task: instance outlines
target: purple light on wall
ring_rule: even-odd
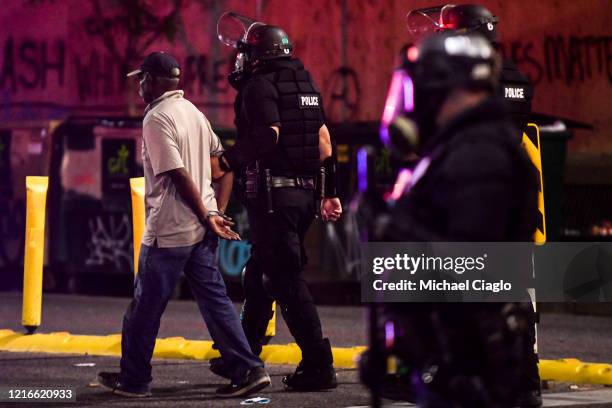
[[[387,321],[385,324],[385,345],[387,349],[391,349],[393,347],[394,343],[395,336],[394,323],[391,321]]]
[[[367,149],[363,147],[358,150],[357,155],[357,160],[358,182],[358,188],[360,192],[365,192],[368,187],[368,162],[367,164],[368,156]]]

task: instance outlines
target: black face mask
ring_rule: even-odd
[[[435,147],[430,145],[437,130],[436,122],[436,118],[448,94],[448,90],[439,90],[425,89],[415,83],[414,96],[414,111],[407,115],[416,123],[418,130],[418,145],[416,149],[419,154],[425,154]]]
[[[243,71],[234,71],[228,75],[228,81],[231,86],[238,91],[240,91],[244,85],[245,85],[249,78],[249,75]]]

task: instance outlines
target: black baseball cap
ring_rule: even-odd
[[[180,76],[180,68],[176,59],[172,56],[162,51],[158,51],[149,54],[144,60],[141,66],[137,69],[128,73],[126,77],[137,75],[143,72],[147,72],[155,76],[159,77],[176,78]]]

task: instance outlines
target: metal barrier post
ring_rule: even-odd
[[[45,238],[45,217],[46,199],[48,187],[48,177],[28,176],[26,180],[27,202],[24,259],[24,282],[23,291],[22,324],[30,335],[41,325],[43,269]]]
[[[275,336],[276,330],[276,302],[273,302],[272,309],[273,314],[270,320],[269,320],[265,335],[266,339],[270,339]]]
[[[538,245],[544,245],[546,242],[546,224],[544,202],[544,198],[543,175],[541,153],[540,132],[538,125],[534,123],[528,123],[527,130],[531,130],[536,132],[524,132],[522,138],[522,144],[538,174],[539,179],[538,188],[538,198],[539,224],[534,234],[534,242]],[[528,292],[534,311],[537,316],[537,308],[535,288],[529,288]],[[536,339],[534,345],[534,352],[538,354],[537,329],[537,323],[535,326]],[[532,274],[535,279],[535,266]],[[532,263],[534,255],[532,253]]]
[[[144,177],[130,179],[132,210],[133,232],[133,244],[134,274],[138,274],[138,263],[142,237],[145,225],[145,206],[144,202],[145,188],[145,182]]]

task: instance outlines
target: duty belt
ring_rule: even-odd
[[[308,190],[315,190],[316,186],[316,179],[313,177],[309,177],[305,178],[301,177],[291,178],[286,177],[273,176],[271,179],[271,188],[284,188],[291,187],[300,188]]]

